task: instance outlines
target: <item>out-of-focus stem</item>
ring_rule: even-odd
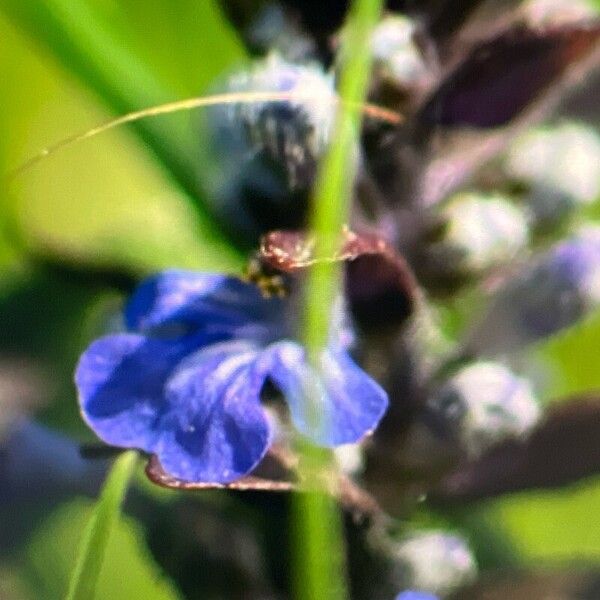
[[[332,142],[322,162],[316,183],[310,228],[315,240],[315,257],[332,257],[342,244],[342,231],[349,218],[352,187],[355,175],[356,161],[354,156],[361,115],[347,107],[360,105],[365,99],[371,64],[369,45],[370,33],[381,13],[382,0],[355,0],[352,6],[341,55],[343,59],[339,90],[341,101],[338,109]],[[347,597],[341,515],[328,489],[334,467],[331,452],[302,442],[299,448],[301,455],[301,471],[307,490],[296,495],[293,513],[293,540],[295,555],[295,594],[297,598],[341,599]],[[302,317],[302,337],[310,359],[315,369],[320,369],[320,353],[328,343],[333,305],[340,288],[340,266],[332,261],[317,261],[309,271],[306,284]],[[308,391],[306,419],[314,429],[326,428],[317,389]],[[307,491],[321,488],[322,492]]]

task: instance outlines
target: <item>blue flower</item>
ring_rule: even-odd
[[[407,590],[398,595],[395,600],[439,600],[438,596],[426,592]]]
[[[75,376],[83,418],[101,439],[114,446],[137,448],[157,455],[165,471],[185,481],[227,483],[246,475],[261,461],[272,441],[272,431],[261,401],[261,392],[267,379],[280,391],[287,403],[293,423],[304,434],[325,447],[356,442],[375,428],[388,406],[385,391],[353,362],[347,351],[347,336],[339,336],[321,353],[319,370],[309,364],[304,348],[292,339],[286,316],[287,301],[277,298],[265,298],[253,284],[219,274],[167,271],[146,280],[137,288],[124,311],[128,333],[110,335],[93,342],[80,359]],[[305,421],[307,390],[318,393],[324,426],[318,432]]]

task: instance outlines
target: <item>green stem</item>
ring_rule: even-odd
[[[371,54],[369,50],[369,36],[381,13],[382,0],[354,0],[341,54],[345,59],[340,76],[339,94],[342,101],[338,109],[333,141],[323,160],[317,180],[310,229],[315,237],[315,257],[331,257],[340,248],[343,228],[349,220],[353,185],[356,173],[356,144],[362,113],[348,108],[362,104],[366,95],[371,63]],[[327,343],[332,306],[339,289],[340,271],[339,263],[328,261],[318,263],[310,270],[306,285],[304,320],[304,343],[311,350],[318,353]]]
[[[116,459],[109,474],[90,520],[84,532],[75,567],[72,574],[66,600],[93,600],[111,531],[119,518],[120,510],[127,488],[137,462],[137,452],[128,450]]]
[[[383,0],[355,0],[352,6],[342,50],[344,61],[340,77],[340,103],[336,118],[333,140],[322,162],[316,184],[310,232],[315,236],[315,257],[332,257],[341,245],[343,228],[349,219],[353,184],[356,173],[355,151],[361,116],[360,112],[348,109],[364,102],[370,73],[371,57],[369,50],[370,33],[381,15]],[[296,495],[293,507],[293,539],[295,554],[295,596],[302,600],[315,598],[338,600],[347,597],[341,517],[334,500],[327,493],[310,491],[321,488],[328,475],[333,478],[334,467],[331,452],[301,443],[301,462],[306,490]],[[313,366],[319,369],[319,357],[329,338],[331,317],[334,301],[340,289],[341,273],[339,265],[331,261],[323,261],[314,265],[309,272],[306,284],[303,311],[303,341]],[[317,394],[308,392],[306,420],[317,428],[328,427],[323,421]]]

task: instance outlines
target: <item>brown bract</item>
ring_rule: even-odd
[[[288,450],[279,446],[273,446],[252,474],[227,484],[200,482],[191,482],[178,479],[165,472],[156,455],[151,456],[145,468],[145,472],[150,481],[164,488],[188,491],[214,490],[219,489],[238,491],[256,491],[273,492],[310,491],[302,484],[297,470],[298,466],[297,457]],[[337,497],[341,507],[357,521],[382,516],[381,507],[373,497],[345,475],[341,474],[323,488]]]
[[[184,481],[165,472],[156,454],[150,457],[145,470],[147,476],[152,482],[166,488],[186,490],[198,490],[225,489],[245,491],[249,490],[282,492],[294,489],[297,483],[296,467],[298,461],[288,452],[281,448],[273,446],[252,474],[228,484]]]
[[[402,322],[412,314],[418,298],[418,289],[416,279],[404,258],[389,244],[381,237],[368,232],[353,232],[345,228],[340,250],[332,256],[318,257],[314,255],[314,239],[302,232],[294,231],[274,231],[267,234],[261,240],[258,258],[266,268],[290,274],[297,273],[319,262],[332,261],[345,263],[345,292],[349,307],[358,325],[362,327],[377,327],[378,325]]]

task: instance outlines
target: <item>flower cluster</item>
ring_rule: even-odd
[[[186,489],[211,485],[256,485],[257,472],[283,448],[294,457],[293,436],[299,434],[326,448],[355,444],[350,475],[340,487],[340,501],[359,513],[404,515],[428,493],[445,502],[468,471],[474,498],[499,490],[486,479],[490,458],[497,473],[509,462],[522,467],[513,489],[526,486],[529,462],[521,456],[535,436],[550,436],[537,399],[537,387],[522,350],[580,321],[600,306],[600,226],[585,222],[585,210],[600,192],[598,137],[579,123],[564,123],[549,129],[530,131],[511,143],[512,123],[543,113],[545,91],[558,81],[566,86],[569,67],[590,55],[600,36],[598,22],[558,21],[547,3],[529,2],[519,15],[526,22],[499,30],[493,22],[480,24],[485,34],[470,46],[453,39],[478,3],[424,3],[405,15],[394,1],[373,35],[371,46],[375,61],[368,101],[403,114],[403,124],[367,120],[354,153],[359,175],[352,190],[352,218],[339,253],[326,259],[344,262],[345,283],[335,304],[329,341],[318,357],[310,357],[298,339],[297,321],[303,269],[315,262],[311,238],[303,233],[317,166],[330,141],[336,99],[335,82],[343,7],[315,22],[304,2],[265,2],[253,19],[232,17],[257,58],[252,66],[221,83],[224,92],[294,94],[289,98],[211,108],[202,131],[202,151],[212,159],[203,179],[214,210],[247,247],[260,248],[252,258],[246,280],[220,274],[169,270],[140,283],[125,308],[126,331],[94,341],[78,362],[76,380],[83,417],[101,439],[112,446],[137,448],[153,455],[149,477],[164,485]],[[379,528],[369,549],[394,565],[390,577],[398,600],[425,599],[448,595],[476,578],[476,561],[463,538],[437,531],[395,537]],[[294,460],[283,461],[286,471],[285,490],[295,485]],[[281,482],[274,476],[261,480],[262,490]]]

